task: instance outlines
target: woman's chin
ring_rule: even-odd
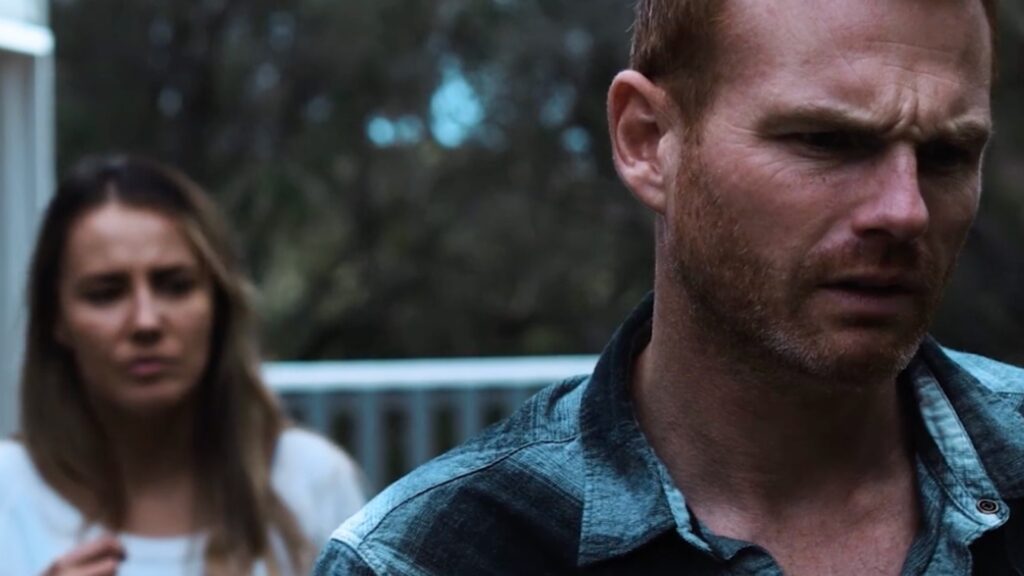
[[[126,386],[99,403],[111,410],[125,416],[136,418],[140,417],[157,418],[177,412],[189,404],[189,400],[195,387],[172,381],[154,382]]]

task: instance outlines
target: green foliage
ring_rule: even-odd
[[[51,13],[58,42],[59,160],[63,168],[85,153],[113,150],[146,153],[180,166],[208,187],[235,225],[260,292],[266,345],[272,357],[293,359],[597,352],[627,311],[651,285],[653,236],[649,219],[619,183],[610,164],[603,96],[612,77],[626,62],[630,2],[623,0],[377,0],[367,2],[234,0],[171,2],[152,0],[57,0]],[[1024,204],[1015,193],[1024,175],[1024,80],[1017,57],[1023,48],[1021,26],[1008,17],[1003,39],[1003,82],[995,98],[1000,132],[989,157],[989,184],[981,218],[936,328],[942,338],[959,346],[1024,361],[1024,314],[1020,219]]]

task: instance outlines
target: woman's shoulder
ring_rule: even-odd
[[[5,439],[0,439],[0,514],[7,512],[11,507],[31,501],[27,496],[32,495],[39,496],[39,492],[49,490],[39,475],[25,446],[20,441]]]
[[[357,474],[357,468],[351,457],[329,440],[313,432],[293,426],[283,431],[279,438],[275,456],[274,467],[294,471],[299,471],[308,478],[312,479]]]
[[[80,518],[78,511],[51,487],[44,479],[36,467],[28,450],[23,443],[15,440],[0,439],[0,517],[14,509],[30,510],[33,514],[44,516],[55,526],[76,523]]]
[[[45,549],[48,538],[39,538],[40,532],[39,527],[47,524],[38,522],[39,516],[36,512],[35,498],[33,498],[32,478],[35,474],[28,452],[22,443],[14,440],[0,439],[0,556],[2,564],[0,574],[26,574],[37,573],[36,564],[38,564],[36,555],[41,548]]]
[[[20,441],[6,439],[0,439],[0,495],[4,495],[7,489],[28,482],[34,482],[37,475],[27,450]]]
[[[365,503],[365,482],[358,467],[350,456],[327,439],[311,432],[298,428],[290,428],[280,435],[273,464],[272,477],[274,487],[289,506],[311,540],[318,547],[323,545],[336,527]]]
[[[22,442],[12,439],[0,438],[0,466],[9,466],[14,465],[22,458],[27,456],[27,451]]]

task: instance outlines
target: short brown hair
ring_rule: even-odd
[[[685,116],[699,117],[708,104],[713,93],[716,49],[718,30],[725,4],[724,0],[636,0],[630,59],[630,67],[656,82],[671,82],[673,95]]]
[[[716,51],[727,0],[636,0],[630,58],[630,67],[656,82],[669,83],[669,88],[682,112],[692,121],[698,121],[711,101],[717,81]],[[998,22],[997,6],[998,0],[981,0],[987,16],[992,38],[993,79],[995,77]]]

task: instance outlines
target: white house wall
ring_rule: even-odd
[[[25,311],[24,287],[28,262],[41,212],[54,186],[54,90],[53,37],[46,25],[46,2],[14,0],[0,0],[0,438],[17,430],[17,387],[19,368],[22,360]]]

